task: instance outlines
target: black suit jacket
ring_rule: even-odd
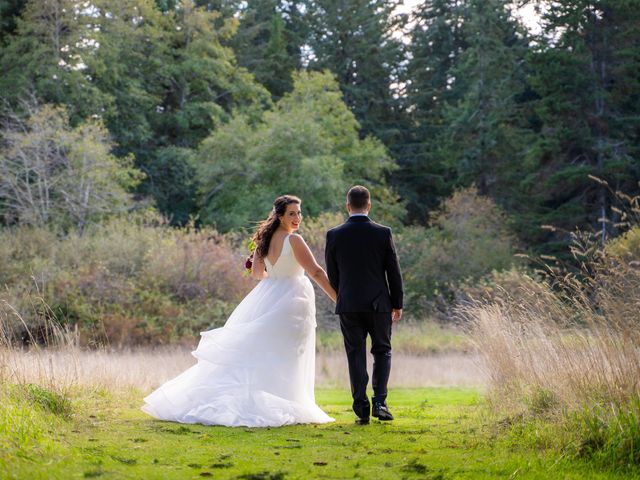
[[[328,231],[326,236],[325,257],[328,277],[332,286],[338,293],[335,313],[376,312],[389,312],[393,309],[400,309],[403,305],[403,290],[401,273],[390,228],[376,223],[364,216],[352,216],[343,224]]]

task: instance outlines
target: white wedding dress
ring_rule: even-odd
[[[239,304],[223,327],[203,332],[198,347],[192,353],[199,360],[196,364],[175,378],[165,383],[145,398],[144,411],[159,419],[184,423],[233,426],[262,427],[304,423],[326,423],[334,420],[316,405],[314,393],[315,363],[315,301],[313,286],[294,257],[288,235],[284,240],[281,255],[273,266],[265,259],[268,275]]]

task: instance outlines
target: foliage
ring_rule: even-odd
[[[91,11],[76,9],[76,2],[72,0],[45,0],[43,1],[27,1],[16,21],[16,28],[12,35],[5,40],[6,44],[0,51],[0,62],[3,74],[0,78],[0,91],[4,100],[10,103],[14,109],[18,109],[22,100],[35,94],[42,103],[66,104],[72,125],[95,114],[101,113],[110,105],[110,98],[92,84],[91,78],[86,71],[88,61],[95,47],[96,33],[92,28]]]
[[[440,210],[432,215],[432,228],[412,227],[403,229],[396,240],[408,298],[406,304],[415,314],[425,308],[432,308],[434,299],[439,298],[447,304],[455,300],[456,293],[463,283],[477,281],[493,271],[505,270],[515,263],[514,254],[515,240],[509,229],[505,214],[491,199],[479,195],[475,188],[458,191],[441,205]]]
[[[84,345],[108,344],[117,347],[142,344],[153,345],[192,339],[201,331],[223,323],[237,303],[250,288],[253,282],[242,274],[242,253],[234,251],[214,230],[169,229],[165,221],[153,216],[116,219],[99,225],[90,225],[82,235],[73,230],[61,239],[46,230],[22,226],[5,230],[0,233],[0,259],[12,267],[3,270],[0,282],[4,287],[1,299],[6,302],[0,311],[8,320],[9,336],[19,341],[42,342],[48,320],[54,320],[64,331],[78,329],[80,343]],[[8,305],[12,305],[16,311],[10,311]],[[25,328],[32,332],[28,337]]]
[[[301,50],[304,40],[304,31],[307,27],[303,22],[301,8],[302,1],[251,0],[247,2],[237,2],[235,8],[238,13],[239,21],[238,29],[230,43],[238,60],[238,64],[251,72],[259,83],[268,89],[275,101],[293,88],[293,72],[301,67]]]
[[[143,177],[140,172],[131,166],[131,158],[117,158],[110,153],[111,145],[108,133],[100,121],[94,120],[87,121],[74,128],[70,126],[66,109],[59,107],[30,105],[30,117],[24,120],[15,114],[8,118],[0,132],[2,143],[0,147],[0,192],[6,222],[66,228],[74,227],[81,231],[91,222],[112,214],[122,212],[132,204],[129,192]]]
[[[640,260],[640,226],[636,226],[626,232],[621,236],[612,240],[606,244],[606,248],[607,252],[616,259],[626,260],[631,262]]]
[[[167,14],[162,15],[150,1],[139,0],[135,2],[124,1],[119,5],[110,1],[99,4],[105,14],[100,17],[100,46],[90,67],[99,89],[113,96],[114,108],[106,112],[105,121],[114,135],[120,154],[134,153],[138,164],[148,174],[148,180],[142,184],[141,192],[152,196],[161,212],[169,216],[173,224],[185,224],[196,211],[198,180],[192,161],[196,147],[216,126],[228,119],[232,111],[249,113],[268,103],[268,94],[246,71],[238,67],[230,49],[221,44],[234,33],[235,23],[232,19],[220,23],[219,13],[198,8],[191,2],[182,2]]]
[[[311,216],[342,207],[345,193],[352,184],[363,183],[370,187],[376,209],[381,218],[395,224],[402,218],[402,207],[398,204],[394,193],[386,186],[385,175],[395,167],[380,142],[372,138],[359,139],[357,121],[342,101],[338,86],[329,73],[302,73],[294,77],[294,90],[283,97],[272,110],[265,112],[261,120],[254,123],[245,116],[237,115],[227,124],[218,129],[202,143],[199,151],[198,164],[203,186],[202,192],[203,204],[201,218],[223,231],[235,228],[247,228],[264,217],[274,198],[280,194],[290,193],[302,197],[305,214]]]
[[[15,31],[16,27],[17,19],[23,11],[25,4],[24,0],[4,0],[0,2],[0,45],[4,44],[7,37]]]
[[[399,3],[395,1],[374,1],[352,0],[346,2],[334,0],[309,0],[305,2],[305,20],[308,26],[307,44],[309,49],[308,62],[311,70],[331,70],[335,75],[343,93],[345,102],[354,113],[365,135],[373,135],[389,146],[398,135],[399,110],[397,98],[393,94],[391,85],[398,77],[398,72],[402,58],[402,43],[393,33],[402,30],[407,18],[394,11]]]
[[[236,22],[232,19],[218,25],[219,14],[197,7],[191,2],[182,2],[172,10],[163,14],[152,0],[95,1],[88,7],[79,9],[72,0],[48,0],[44,2],[29,1],[18,21],[18,27],[0,54],[4,74],[0,82],[3,99],[17,111],[22,99],[34,94],[41,102],[65,105],[69,112],[71,124],[75,125],[89,118],[102,119],[114,139],[114,154],[124,159],[133,154],[138,167],[148,174],[139,191],[153,196],[162,212],[171,216],[173,222],[184,224],[195,211],[196,174],[190,164],[191,150],[218,124],[228,119],[232,111],[251,113],[269,104],[268,92],[254,81],[249,73],[236,65],[232,51],[221,43],[233,34]]]
[[[639,12],[632,2],[605,1],[594,4],[580,0],[566,0],[552,4],[543,16],[546,38],[529,57],[532,70],[531,84],[538,98],[535,109],[539,125],[535,139],[525,158],[531,172],[523,179],[522,186],[530,200],[520,227],[528,229],[521,235],[529,242],[535,244],[549,242],[548,252],[553,249],[552,242],[562,240],[565,245],[570,240],[564,231],[572,231],[576,225],[604,229],[607,234],[616,234],[617,214],[611,210],[615,196],[601,183],[591,181],[588,175],[594,175],[631,194],[637,193],[639,173],[637,132],[640,125],[638,116],[640,84],[635,73],[640,66],[637,51],[639,45]],[[552,224],[560,229],[553,231],[531,228],[541,224]],[[601,222],[603,218],[611,220],[608,225]]]
[[[479,1],[471,0],[468,4],[463,30],[466,48],[457,58],[456,64],[449,71],[449,86],[461,96],[457,103],[448,105],[444,114],[444,121],[449,127],[445,135],[437,138],[442,142],[447,165],[456,171],[456,177],[464,186],[474,182],[482,194],[490,194],[504,205],[516,199],[517,192],[512,192],[514,179],[519,181],[523,166],[519,157],[528,140],[525,104],[519,101],[527,87],[523,65],[528,41],[526,33],[511,16],[506,3],[502,0]]]
[[[467,13],[463,3],[449,0],[426,0],[415,13],[415,25],[410,32],[409,56],[403,78],[406,88],[403,106],[410,127],[403,130],[402,145],[393,147],[401,167],[396,178],[408,203],[409,218],[423,224],[427,222],[429,213],[438,206],[442,198],[448,196],[455,176],[447,164],[447,157],[442,151],[442,144],[448,130],[444,115],[448,106],[456,103],[463,93],[456,88],[451,88],[452,72],[460,55],[467,48],[464,29]]]
[[[88,6],[70,0],[20,1],[0,1],[0,89],[5,106],[0,114],[5,120],[11,111],[26,119],[25,98],[66,108],[71,128],[101,120],[113,139],[111,154],[146,173],[136,192],[151,199],[172,224],[185,225],[193,218],[225,230],[248,226],[265,214],[258,207],[284,191],[302,193],[313,215],[338,208],[343,189],[351,183],[372,182],[386,223],[427,225],[430,214],[456,188],[474,184],[513,217],[513,228],[527,247],[548,253],[566,253],[574,226],[598,228],[608,237],[621,234],[613,193],[588,175],[599,176],[615,189],[637,194],[639,82],[638,10],[633,2],[560,0],[539,11],[540,35],[527,30],[517,16],[518,4],[504,0],[425,0],[408,15],[397,13],[398,2],[314,0],[211,0],[96,0]],[[229,193],[258,183],[255,201]],[[321,80],[310,72],[329,70],[337,83]],[[299,93],[315,82],[316,93]],[[356,120],[338,120],[350,111]],[[332,106],[324,110],[313,96]],[[297,138],[290,146],[287,134]]]

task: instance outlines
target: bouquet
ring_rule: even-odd
[[[252,270],[253,260],[256,246],[254,242],[250,239],[248,242],[249,255],[246,258],[244,266],[245,266],[246,272],[248,274],[250,274]]]

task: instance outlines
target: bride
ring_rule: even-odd
[[[159,419],[187,423],[214,425],[260,427],[277,426],[300,423],[326,423],[334,420],[316,405],[314,393],[315,359],[315,301],[313,288],[304,271],[335,301],[336,293],[302,237],[295,233],[302,221],[301,200],[294,196],[285,195],[277,198],[267,219],[259,225],[253,237],[256,246],[251,275],[260,280],[259,284],[241,301],[222,328],[202,332],[198,347],[192,353],[199,360],[196,364],[146,397],[142,410]]]

